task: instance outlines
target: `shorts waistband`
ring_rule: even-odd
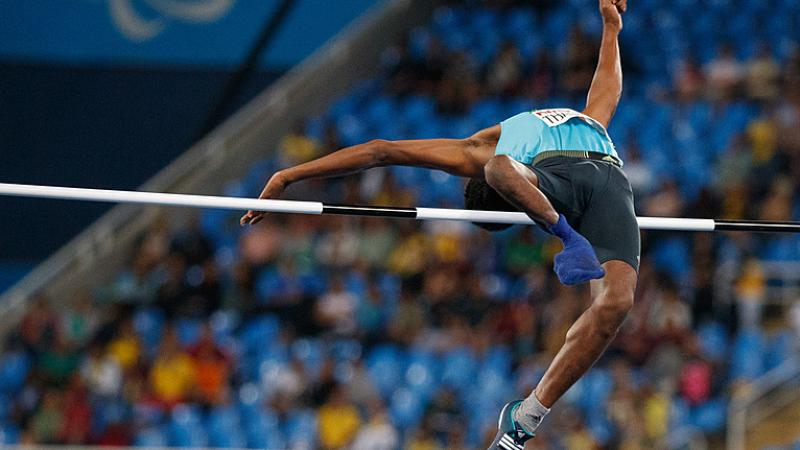
[[[545,151],[536,155],[533,161],[533,166],[540,162],[553,157],[564,157],[586,159],[608,162],[620,168],[622,167],[622,163],[620,159],[612,155],[590,151],[566,150],[556,150],[552,151]]]

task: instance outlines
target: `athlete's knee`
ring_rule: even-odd
[[[484,165],[484,172],[487,183],[495,189],[501,191],[508,181],[508,177],[515,172],[514,163],[510,157],[506,155],[495,155]]]
[[[594,306],[599,313],[601,326],[608,328],[608,332],[615,332],[623,322],[632,308],[634,303],[634,295],[633,290],[620,287],[608,286],[594,301]]]

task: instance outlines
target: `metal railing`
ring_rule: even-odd
[[[765,302],[771,304],[789,304],[800,299],[800,262],[792,261],[759,261],[765,275],[766,289]],[[715,302],[718,306],[728,304],[735,300],[734,289],[735,282],[739,275],[741,266],[735,262],[728,262],[720,265],[716,270],[714,284]]]
[[[726,450],[744,450],[746,446],[747,433],[748,427],[755,425],[791,403],[800,400],[800,357],[796,356],[770,371],[740,391],[734,392],[729,406],[726,439]]]

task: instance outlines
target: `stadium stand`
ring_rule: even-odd
[[[140,238],[134,256],[112,282],[92,290],[65,310],[39,298],[7,340],[0,364],[0,443],[16,443],[277,448],[430,449],[480,448],[491,440],[499,406],[531,390],[562,341],[567,328],[587,305],[581,290],[559,286],[550,266],[556,243],[533,228],[518,227],[494,236],[467,225],[324,217],[272,216],[260,227],[240,230],[235,214],[207,210],[183,224],[158,221]],[[718,2],[640,0],[624,18],[625,95],[611,129],[638,197],[637,209],[645,215],[799,220],[800,165],[800,7],[790,0]],[[797,299],[774,298],[763,262],[800,260],[798,237],[723,236],[646,233],[637,306],[610,350],[558,405],[535,441],[536,448],[665,448],[676,435],[717,437],[724,431],[729,395],[797,354],[800,325]],[[455,3],[437,10],[432,21],[383,54],[383,75],[361,83],[324,113],[298,123],[271,157],[255,163],[247,176],[227,186],[225,195],[254,196],[274,170],[373,138],[462,137],[513,114],[540,106],[580,106],[593,72],[599,18],[582,0],[558,2],[496,1]],[[291,188],[289,196],[359,204],[461,206],[462,182],[446,174],[393,167],[343,179],[308,182]],[[716,269],[734,263],[738,275],[729,296],[721,300],[714,282]]]

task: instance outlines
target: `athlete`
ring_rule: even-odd
[[[560,239],[565,247],[554,259],[554,270],[562,283],[572,285],[590,282],[592,304],[569,329],[565,342],[534,391],[524,400],[508,403],[501,411],[498,433],[490,449],[522,450],[554,403],[593,365],[614,337],[633,304],[640,253],[639,231],[633,207],[633,194],[614,146],[606,130],[616,110],[622,91],[622,76],[618,39],[627,0],[598,0],[604,25],[597,69],[589,90],[586,107],[582,112],[566,109],[545,109],[521,113],[465,139],[444,139],[393,141],[377,140],[343,149],[315,160],[277,172],[269,180],[260,197],[264,199],[278,199],[288,185],[305,179],[344,175],[379,166],[398,165],[426,167],[470,178],[465,192],[466,208],[489,210],[521,210],[547,231]],[[242,225],[255,224],[263,219],[264,212],[250,211],[240,219]],[[493,230],[504,228],[498,225],[478,224]]]

